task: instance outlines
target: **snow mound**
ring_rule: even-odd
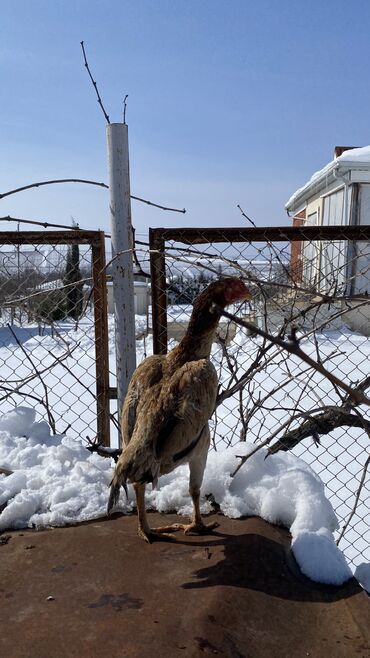
[[[223,513],[232,518],[257,515],[269,522],[286,526],[292,534],[292,550],[303,573],[313,580],[328,584],[340,585],[352,575],[343,555],[336,545],[332,533],[338,526],[337,518],[330,503],[325,496],[323,483],[306,463],[289,453],[282,453],[266,458],[266,450],[262,449],[251,457],[232,479],[230,474],[239,462],[238,456],[246,454],[254,448],[252,444],[242,443],[222,451],[210,453],[201,494],[213,494]],[[11,528],[57,526],[84,521],[105,515],[112,469],[111,461],[88,452],[82,443],[63,435],[51,436],[46,422],[35,422],[35,411],[22,406],[0,417],[0,466],[14,472],[9,476],[0,475],[0,506],[5,505],[0,517],[0,531]],[[188,492],[189,478],[187,466],[182,466],[172,473],[161,478],[157,489],[147,491],[147,506],[160,512],[176,511],[181,514],[191,514],[191,504]],[[128,500],[122,495],[118,508],[125,512],[134,510],[134,498],[131,487]],[[210,512],[210,504],[203,502],[203,513]]]
[[[370,593],[370,564],[366,563],[362,563],[357,566],[354,576],[358,580],[365,590]]]

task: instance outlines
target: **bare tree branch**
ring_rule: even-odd
[[[353,388],[346,384],[309,356],[300,348],[298,340],[293,330],[290,341],[288,342],[259,328],[252,323],[242,320],[236,316],[227,312],[214,303],[215,311],[221,315],[250,330],[267,339],[272,343],[281,347],[288,352],[298,357],[329,380],[332,384],[337,386],[342,389],[358,404],[362,403],[370,406],[370,399],[364,395],[362,391]]]
[[[89,452],[98,454],[100,456],[107,458],[113,458],[116,463],[122,451],[121,449],[115,449],[105,446],[98,442],[96,438],[92,441],[87,435],[86,439],[88,444],[86,447]]]
[[[126,94],[123,101],[123,124],[126,124],[126,116],[127,102],[128,94]]]
[[[49,424],[54,434],[56,434],[56,428],[54,416],[51,412],[49,404],[48,394],[48,390],[40,372],[30,356],[22,344],[19,340],[11,325],[7,322],[7,327],[12,334],[15,340],[25,356],[30,363],[40,381],[45,393],[44,402],[45,400],[45,408],[47,412]]]
[[[18,223],[42,226],[44,228],[59,228],[71,230],[76,230],[76,226],[57,224],[43,221],[30,220],[19,218],[12,217],[8,215],[4,217],[0,217],[0,221],[14,222]],[[105,235],[106,237],[110,237],[106,234]]]
[[[355,514],[360,498],[363,486],[364,486],[367,472],[370,462],[370,454],[366,460],[364,465],[362,474],[358,489],[356,493],[353,507],[350,514],[345,523],[337,540],[337,545],[339,544],[349,526],[352,519]]]
[[[53,184],[74,183],[78,183],[92,185],[109,189],[109,187],[106,183],[94,181],[86,179],[74,178],[66,178],[64,179],[56,179],[37,182],[8,191],[4,193],[0,193],[0,200],[11,195],[34,188]],[[178,209],[161,205],[131,194],[130,198],[138,201],[150,206],[152,206],[166,211],[182,213],[186,213],[186,208]],[[20,221],[19,219],[14,221]]]
[[[89,67],[86,56],[84,45],[84,41],[81,41],[80,44],[82,49],[84,60],[84,65],[86,69],[97,94],[97,99],[106,120],[109,125],[110,121],[110,120],[108,115],[104,107],[98,90],[96,81],[94,80]]]
[[[0,200],[11,195],[34,188],[37,188],[42,186],[49,185],[68,183],[78,183],[92,185],[102,187],[108,189],[108,185],[102,182],[93,181],[88,179],[72,178],[66,178],[64,179],[56,179],[38,182],[30,184],[8,191],[4,193],[0,193]]]
[[[326,410],[316,416],[310,417],[300,426],[284,434],[284,436],[267,449],[269,454],[275,454],[280,451],[288,451],[292,449],[299,443],[306,438],[312,436],[316,442],[319,442],[319,437],[330,433],[335,429],[339,427],[357,427],[366,429],[370,431],[370,422],[364,418],[355,414],[344,411],[339,407],[334,407]]]

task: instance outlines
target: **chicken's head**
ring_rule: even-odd
[[[214,303],[223,308],[230,304],[251,299],[252,295],[250,291],[242,280],[236,277],[224,277],[209,284],[205,290],[200,294],[196,300],[195,306],[210,306]]]
[[[230,278],[224,279],[223,282],[225,284],[224,293],[226,304],[230,304],[243,301],[250,300],[252,296],[251,292],[240,278],[231,277]]]
[[[250,300],[252,296],[251,292],[242,280],[236,277],[224,277],[212,282],[198,295],[193,304],[193,310],[185,337],[184,341],[193,341],[195,337],[200,337],[205,334],[209,334],[215,331],[220,319],[220,309],[224,309],[227,305],[246,300]]]

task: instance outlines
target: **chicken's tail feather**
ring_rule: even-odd
[[[127,482],[144,484],[152,482],[155,487],[160,473],[160,463],[154,457],[151,449],[145,444],[138,449],[137,446],[129,444],[122,453],[116,466],[113,478],[110,485],[111,487],[108,505],[108,515],[118,502],[121,486],[125,489],[127,497]]]
[[[127,478],[126,473],[123,471],[119,472],[116,472],[110,484],[110,492],[107,510],[107,514],[109,515],[114,507],[117,505],[119,499],[121,486],[124,488],[126,496],[128,499]]]

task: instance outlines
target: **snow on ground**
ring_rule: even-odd
[[[38,426],[36,438],[30,433],[24,445],[37,462],[40,453],[32,444],[39,445],[41,431],[45,432],[43,454],[50,456],[53,450],[65,454],[72,450],[74,461],[78,462],[75,450],[78,445],[84,470],[91,470],[91,479],[85,488],[88,493],[80,508],[73,483],[66,496],[61,508],[66,517],[59,521],[57,501],[53,505],[54,520],[46,523],[65,523],[88,511],[93,503],[93,514],[105,514],[106,486],[99,485],[102,471],[107,482],[110,476],[109,462],[86,454],[78,439],[95,435],[95,352],[93,319],[87,315],[75,328],[74,322],[59,322],[57,335],[48,326],[42,330],[35,324],[13,328],[23,349],[32,356],[34,364],[43,371],[43,380],[48,390],[50,408],[55,419],[57,437],[50,438],[45,409],[36,400],[29,398],[29,392],[42,399],[45,390],[24,353],[7,327],[0,328],[0,362],[3,384],[14,389],[25,376],[31,377],[29,384],[21,388],[22,394],[1,400],[0,413],[10,412],[16,404],[35,408],[45,424]],[[258,410],[249,423],[247,440],[256,443],[269,437],[287,417],[287,410],[297,403],[303,412],[324,404],[332,404],[339,401],[329,383],[316,373],[311,378],[306,366],[292,356],[277,354],[265,370],[254,376],[254,397],[275,390],[267,404],[269,411]],[[351,512],[369,448],[368,436],[358,428],[340,428],[321,438],[321,446],[315,446],[312,439],[306,439],[294,449],[294,454],[308,463],[324,482],[326,495],[330,500],[342,527]],[[303,349],[315,358],[318,347],[322,358],[331,357],[326,365],[347,382],[355,382],[367,375],[370,358],[370,339],[344,329],[318,333],[316,343],[311,339],[302,340]],[[370,562],[369,485],[365,483],[358,506],[340,545],[350,564],[359,568],[364,581],[366,569],[362,565]],[[217,411],[217,427],[213,418],[211,423],[215,433],[215,443],[220,454],[229,446],[237,445],[240,431],[238,395],[225,402]],[[240,372],[245,371],[254,359],[260,341],[240,330],[228,349]],[[214,344],[212,358],[224,387],[230,378],[220,347]],[[50,482],[60,476],[59,485],[70,475],[69,457],[60,461],[59,472],[54,472],[55,465],[50,467]],[[137,363],[153,350],[151,336],[137,342]],[[8,430],[0,437],[0,466],[6,467],[9,460],[8,450],[3,448],[12,438],[6,438]],[[113,320],[109,317],[109,351],[112,368],[115,356]],[[251,408],[250,391],[245,389],[243,403],[245,409]],[[146,324],[146,317],[136,316],[136,325],[139,332]],[[190,309],[177,306],[175,317],[183,317]],[[37,511],[38,490],[35,484],[31,498]],[[72,352],[61,364],[55,358],[65,355],[67,344]],[[206,476],[207,480],[215,455],[211,452]],[[10,486],[9,479],[0,478],[1,487]],[[187,482],[183,489],[183,506],[187,500]],[[294,549],[298,554],[302,540],[301,536]],[[71,501],[70,513],[66,511],[66,499]],[[116,433],[112,430],[113,445],[117,445]],[[326,547],[326,538],[323,534],[320,542]],[[110,385],[116,385],[113,373]],[[26,425],[27,433],[31,422],[28,418]],[[310,385],[300,394],[307,381]],[[69,438],[59,438],[65,432]],[[311,535],[307,535],[305,541],[309,543]],[[92,496],[96,502],[89,503]],[[43,462],[46,469],[50,466]]]
[[[336,585],[343,583],[352,575],[343,555],[336,545],[332,533],[338,524],[333,508],[325,496],[323,483],[307,464],[291,454],[281,454],[265,459],[266,452],[262,450],[252,456],[233,479],[229,475],[238,463],[237,455],[245,454],[253,449],[253,444],[241,443],[222,451],[210,453],[203,486],[203,494],[212,493],[224,514],[232,518],[257,515],[272,523],[282,524],[290,529],[292,536],[292,550],[303,573],[315,581]],[[0,476],[0,506],[6,504],[0,516],[0,531],[11,528],[54,526],[105,516],[111,470],[110,460],[89,453],[81,442],[62,435],[51,436],[47,423],[35,421],[35,410],[25,407],[20,407],[0,417],[0,462],[5,468],[15,471],[9,476]],[[182,514],[191,514],[191,505],[188,492],[188,467],[184,466],[160,479],[158,488],[147,493],[148,506],[161,512],[177,511]],[[128,500],[122,495],[119,507],[124,511],[133,511],[133,497],[131,489]],[[203,512],[210,511],[207,502],[203,504]]]

